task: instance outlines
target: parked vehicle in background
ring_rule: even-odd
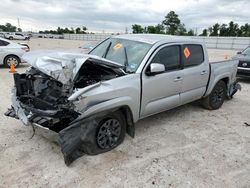
[[[11,63],[12,64],[17,68],[22,61],[22,59],[21,58],[23,54],[29,51],[29,48],[26,46],[15,43],[6,39],[0,38],[0,63],[3,63],[6,67],[10,67]]]
[[[5,38],[11,40],[28,40],[31,38],[27,35],[25,35],[21,33],[7,33],[6,35],[5,33]]]
[[[237,55],[232,58],[235,59],[239,60],[237,75],[239,77],[241,77],[250,78],[250,46],[248,46],[248,47],[241,51],[237,53]]]
[[[81,50],[81,53],[86,53],[87,54],[88,53],[97,46],[100,42],[101,41],[93,41],[89,42],[86,42],[78,48]]]
[[[0,33],[0,37],[3,38],[4,38],[5,34],[1,32]]]
[[[39,129],[52,136],[60,145],[67,165],[85,153],[94,155],[112,150],[124,141],[126,132],[134,138],[135,129],[134,124],[139,120],[154,114],[180,106],[200,99],[205,108],[215,110],[220,108],[226,98],[231,99],[240,87],[236,80],[238,60],[209,63],[207,49],[203,43],[180,37],[173,37],[162,35],[118,35],[104,41],[96,47],[88,54],[58,53],[44,54],[29,54],[23,57],[32,67],[22,74],[14,74],[15,86],[12,91],[12,106],[4,115],[20,119],[26,125],[32,125],[35,130]]]

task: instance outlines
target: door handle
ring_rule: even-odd
[[[208,74],[207,73],[207,72],[208,71],[204,70],[199,74],[204,75]]]
[[[176,77],[174,80],[174,82],[182,81],[184,79],[181,77]]]

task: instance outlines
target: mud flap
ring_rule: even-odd
[[[92,118],[84,119],[84,120],[77,122],[73,124],[67,128],[59,132],[59,143],[61,147],[61,150],[63,154],[65,163],[68,166],[75,160],[80,157],[84,155],[85,153],[90,154],[94,154],[94,153],[96,149],[95,147],[96,143],[95,138],[96,130],[98,124],[94,117]]]
[[[235,94],[236,94],[238,90],[241,91],[241,86],[238,82],[237,80],[234,84],[233,83],[229,89],[228,94],[227,98],[228,96],[228,99],[232,99]]]

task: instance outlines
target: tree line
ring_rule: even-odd
[[[250,24],[246,23],[246,24],[240,26],[240,25],[232,21],[227,24],[221,24],[217,23],[207,29],[203,29],[202,34],[199,35],[201,36],[229,36],[246,37],[250,37]]]
[[[0,25],[0,31],[5,32],[16,32],[19,31],[17,32],[22,32],[22,29],[12,25],[13,24],[7,23],[4,25]]]
[[[170,11],[165,17],[163,21],[155,26],[149,26],[143,27],[142,25],[136,24],[132,25],[132,32],[135,33],[144,33],[163,34],[174,35],[187,36],[191,36],[198,35],[192,29],[188,30],[186,28],[184,22],[183,24],[179,18],[179,15],[174,12],[175,11]],[[240,26],[240,25],[232,21],[227,24],[224,23],[222,24],[217,23],[212,26],[207,28],[203,30],[200,36],[229,36],[246,37],[250,37],[250,24],[246,23],[246,24]]]
[[[59,27],[55,30],[49,30],[39,31],[39,33],[44,34],[60,34],[58,35],[63,34],[84,34],[88,33],[87,30],[88,30],[87,27],[83,26],[81,27],[73,28],[72,26],[70,29],[66,27],[67,28],[63,28]]]
[[[44,34],[65,34],[63,33],[68,34],[84,34],[88,33],[88,31],[87,27],[84,26],[75,28],[71,27],[70,29],[66,27],[67,28],[63,28],[59,27],[55,30],[49,30],[39,31],[39,33]],[[12,25],[13,24],[7,23],[4,25],[0,25],[0,31],[5,32],[22,32],[22,29]]]
[[[136,24],[132,25],[132,32],[135,33],[144,33],[163,34],[175,35],[186,36],[194,36],[195,34],[193,30],[192,29],[188,30],[186,29],[185,24],[181,22],[178,15],[174,11],[170,11],[165,17],[163,21],[155,26],[148,26],[144,27],[138,24]]]

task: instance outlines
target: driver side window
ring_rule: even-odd
[[[168,46],[163,48],[159,50],[155,56],[152,61],[152,63],[156,63],[163,64],[165,67],[166,72],[168,71],[177,70],[181,68],[180,61],[181,60],[180,55],[180,46],[176,45],[172,46]]]

